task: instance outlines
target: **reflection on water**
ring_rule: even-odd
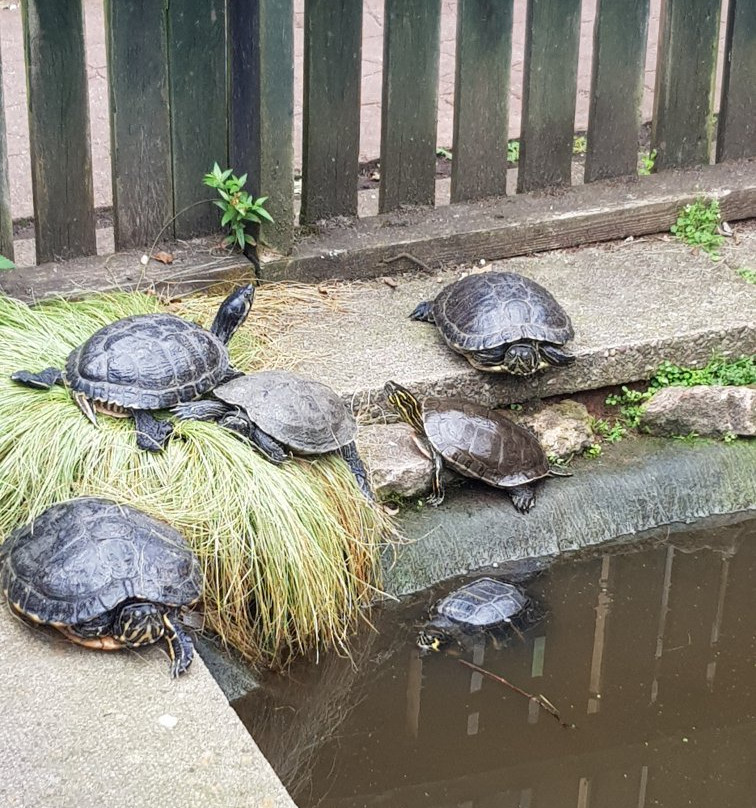
[[[384,608],[376,617],[378,633],[368,632],[355,643],[354,663],[332,656],[293,668],[289,677],[274,677],[235,707],[301,808],[366,808],[371,805],[398,808],[629,808],[698,806],[709,808],[756,806],[756,608],[756,519],[727,527],[692,532],[643,549],[616,548],[599,556],[558,562],[528,586],[550,609],[544,620],[503,649],[480,642],[465,657],[530,692],[544,694],[576,728],[566,730],[527,699],[465,667],[449,654],[419,657],[413,647],[414,633],[430,602],[453,587],[447,585],[408,604]]]

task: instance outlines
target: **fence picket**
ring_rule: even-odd
[[[211,170],[215,161],[225,168],[228,158],[226,72],[226,37],[225,0],[183,0],[168,5],[168,50],[170,85],[170,108],[172,143],[173,201],[176,217],[174,225],[176,238],[186,238],[220,230],[218,208],[210,204],[195,204],[213,197],[213,192],[202,184],[203,175]]]
[[[35,220],[36,254],[38,263],[95,254],[96,249],[89,122],[82,0],[25,0],[22,4],[27,75],[31,162]]]
[[[307,0],[305,7],[303,141],[303,168],[301,220],[307,222],[338,215],[357,215],[357,179],[359,160],[361,73],[362,0]]]
[[[119,250],[149,245],[173,214],[170,114],[168,98],[167,21],[167,0],[105,0],[111,132],[111,159],[115,248]]]
[[[293,120],[293,93],[294,69],[292,0],[229,0],[228,11],[230,95],[229,113],[230,137],[230,161],[238,173],[248,173],[247,189],[256,196],[262,194],[269,197],[266,208],[274,219],[273,223],[263,223],[261,239],[270,247],[283,254],[291,252],[294,237]]]
[[[459,0],[457,26],[457,55],[455,88],[453,154],[451,181],[451,201],[455,202],[506,193],[508,110],[513,11],[513,0]]]
[[[720,0],[667,0],[662,5],[659,38],[659,57],[657,63],[655,105],[651,144],[657,152],[655,166],[657,170],[708,163],[713,134],[713,91],[718,39]]]
[[[0,255],[10,259],[14,259],[12,214],[10,200],[9,174],[6,130],[3,95],[2,60],[0,54]]]
[[[439,55],[440,51],[440,0],[386,0],[384,15],[384,45],[379,210],[384,213],[403,205],[430,205],[435,201],[435,162]]]
[[[722,96],[717,143],[717,162],[756,156],[756,4],[751,0],[730,0],[725,49],[724,74],[722,84]]]
[[[518,192],[526,192],[546,187],[570,184],[576,98],[580,16],[580,0],[528,0],[524,70],[522,128],[518,174]]]
[[[649,7],[649,0],[599,0],[596,12],[594,43],[592,85],[587,140],[585,182],[635,174],[637,169],[638,151],[638,134],[641,122],[641,107]]]

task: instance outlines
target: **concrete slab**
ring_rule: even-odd
[[[196,659],[187,675],[176,681],[169,678],[167,656],[155,647],[139,654],[94,652],[74,646],[52,632],[29,629],[3,606],[0,612],[0,747],[3,751],[0,804],[5,808],[197,808],[295,808],[294,804],[200,659]]]

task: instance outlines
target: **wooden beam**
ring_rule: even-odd
[[[0,54],[0,255],[12,260],[14,256],[12,214],[11,208],[6,128],[3,95],[2,59]]]

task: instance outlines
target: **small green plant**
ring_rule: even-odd
[[[443,147],[437,147],[436,152],[436,156],[448,160],[452,160],[452,151]]]
[[[587,138],[584,136],[575,136],[573,142],[573,155],[585,155],[587,148]]]
[[[615,443],[619,441],[627,435],[627,428],[618,422],[611,424],[607,421],[603,419],[595,419],[591,424],[593,431],[610,443]]]
[[[583,453],[584,456],[591,458],[596,458],[602,454],[602,448],[600,444],[594,443],[586,448]]]
[[[737,270],[737,274],[749,283],[756,284],[756,270],[747,268],[742,268]]]
[[[14,262],[2,255],[0,255],[0,270],[8,270],[16,268]]]
[[[517,139],[513,139],[508,141],[507,146],[507,159],[509,163],[518,163],[520,156],[520,141]]]
[[[254,198],[243,188],[247,179],[247,174],[237,177],[230,168],[224,171],[215,163],[212,171],[204,176],[202,183],[217,190],[222,199],[213,201],[223,212],[220,226],[228,228],[229,233],[223,242],[228,245],[237,245],[242,250],[247,244],[256,245],[255,238],[246,230],[250,225],[261,223],[263,219],[272,222],[272,218],[264,207],[267,197]]]
[[[670,229],[675,236],[688,245],[700,248],[715,260],[719,260],[718,248],[722,245],[724,238],[718,231],[721,218],[720,208],[718,200],[712,200],[707,203],[705,200],[698,200],[693,203],[687,204],[680,213],[675,223]]]
[[[639,157],[638,174],[644,176],[649,175],[652,173],[657,155],[657,151],[655,149],[648,152],[640,152]]]

